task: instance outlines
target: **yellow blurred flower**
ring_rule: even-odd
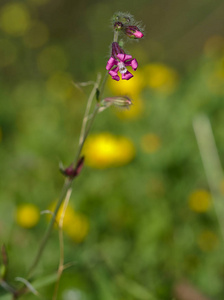
[[[72,223],[70,223],[70,225],[65,227],[65,230],[69,237],[73,239],[74,241],[78,243],[82,242],[87,235],[89,231],[89,223],[87,217],[82,214],[76,212],[73,219]]]
[[[30,16],[29,12],[27,8],[24,4],[15,2],[16,3],[8,3],[3,6],[0,12],[0,25],[2,30],[8,34],[15,36],[20,36],[24,34],[26,32],[30,25]]]
[[[135,99],[137,99],[143,87],[144,83],[142,75],[140,70],[138,69],[136,73],[134,73],[134,77],[129,80],[124,80],[116,81],[110,78],[108,81],[108,86],[111,91],[112,92],[117,96],[130,96],[135,102]]]
[[[153,153],[157,151],[160,147],[161,146],[161,142],[160,137],[153,133],[149,133],[144,135],[143,135],[141,139],[141,147],[144,152],[149,153]]]
[[[208,211],[210,208],[212,203],[211,198],[211,196],[209,192],[203,189],[199,189],[192,192],[189,197],[189,205],[190,209],[198,213],[202,213]]]
[[[132,141],[125,137],[121,136],[115,136],[109,133],[106,132],[98,134],[94,134],[88,137],[84,146],[83,154],[85,155],[85,163],[91,167],[100,168],[104,168],[124,165],[130,162],[134,158],[135,154],[135,149]]]
[[[57,72],[53,74],[52,74],[46,83],[46,87],[49,93],[53,95],[54,97],[59,99],[62,100],[68,99],[70,97],[74,90],[74,88],[72,84],[72,75],[66,72]]]
[[[87,235],[89,230],[89,223],[87,218],[82,214],[77,212],[69,205],[68,205],[64,216],[63,223],[63,229],[67,234],[70,238],[71,238],[76,242],[82,242]],[[63,212],[63,205],[62,205],[59,210],[56,217],[56,221],[59,225],[59,222]],[[50,211],[54,212],[53,211],[55,207],[56,203],[53,203],[50,208]]]
[[[132,101],[133,105],[132,105],[129,110],[116,110],[116,115],[121,119],[137,119],[142,114],[143,110],[143,102],[139,95],[140,95],[141,92],[144,86],[144,81],[143,74],[141,70],[142,69],[138,69],[136,73],[134,73],[134,77],[129,80],[124,80],[116,81],[110,78],[108,81],[108,86],[112,93],[117,96],[129,96],[133,102]]]
[[[218,242],[218,237],[215,233],[210,230],[204,230],[199,236],[198,240],[198,244],[202,251],[210,251],[214,250],[217,246],[219,241]]]
[[[38,208],[35,205],[31,204],[23,204],[18,207],[16,213],[16,220],[19,226],[26,228],[31,228],[35,226],[38,222],[40,217],[40,213]]]
[[[75,213],[73,209],[70,205],[68,205],[64,216],[63,222],[63,226],[65,229],[65,227],[70,225],[72,223]],[[58,225],[63,212],[63,205],[60,206],[62,207],[60,207],[55,220]],[[53,212],[55,208],[56,204],[56,202],[55,202],[50,206],[49,210]],[[48,216],[49,218],[50,220],[50,216]]]
[[[167,93],[171,93],[176,87],[178,81],[178,77],[177,72],[173,69],[163,64],[159,63],[154,63],[146,65],[143,69],[144,79],[145,84],[150,87],[150,88],[160,92]]]

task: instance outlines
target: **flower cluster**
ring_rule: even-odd
[[[119,81],[120,79],[119,75],[118,74],[118,70],[121,74],[123,79],[128,80],[134,76],[127,70],[126,66],[131,66],[134,71],[138,68],[138,64],[136,59],[132,59],[132,56],[124,53],[123,49],[121,48],[117,42],[113,42],[112,45],[112,54],[110,58],[107,63],[106,68],[107,69],[114,80]]]
[[[140,29],[140,25],[136,23],[132,15],[125,13],[118,12],[120,13],[116,13],[113,17],[113,26],[115,31],[120,31],[130,38],[137,39],[139,39],[143,37],[144,35],[142,31],[144,30]]]
[[[114,18],[114,41],[112,44],[111,56],[107,63],[106,68],[111,76],[111,78],[119,82],[120,78],[118,74],[119,71],[123,80],[128,80],[134,76],[127,69],[128,66],[131,66],[134,71],[137,69],[138,65],[137,60],[130,55],[125,53],[119,44],[118,39],[119,33],[123,33],[128,37],[134,39],[139,39],[144,36],[142,32],[139,27],[133,24],[134,21],[132,16],[127,16],[123,14],[116,14]]]

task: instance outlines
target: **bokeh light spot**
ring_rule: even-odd
[[[16,220],[18,225],[25,228],[31,228],[35,226],[38,222],[40,217],[40,213],[39,210],[35,205],[31,204],[23,204],[18,207],[16,213]]]
[[[5,5],[1,8],[0,15],[0,23],[1,29],[7,33],[8,34],[15,36],[20,36],[24,34],[26,32],[30,25],[30,16],[29,12],[27,8],[24,4],[20,3],[9,3]]]
[[[123,136],[115,136],[109,133],[105,132],[103,133],[90,135],[87,139],[84,148],[83,152],[85,156],[85,164],[95,168],[100,168],[98,169],[125,165],[128,163],[134,158],[135,154],[135,148],[131,140]]]
[[[65,100],[65,99],[69,98],[72,93],[74,89],[73,85],[72,84],[72,78],[70,74],[69,73],[61,72],[56,72],[50,77],[46,83],[47,90],[55,97],[59,99]]]
[[[0,62],[0,66],[3,67],[7,66],[15,62],[17,57],[17,49],[15,45],[10,41],[6,39],[0,39],[0,58],[1,56]]]
[[[129,96],[134,100],[138,97],[143,87],[144,83],[143,78],[141,74],[141,70],[138,69],[135,74],[133,71],[133,73],[134,77],[129,80],[122,80],[118,81],[118,82],[110,78],[110,79],[108,82],[108,86],[109,88],[114,94],[119,95],[125,95]]]
[[[32,48],[36,48],[42,46],[48,41],[49,35],[49,31],[47,26],[42,22],[38,21],[33,21],[35,22],[32,22],[29,29],[24,36],[24,42],[27,47]]]
[[[89,222],[85,215],[75,211],[72,206],[68,205],[64,215],[63,222],[63,229],[71,239],[78,243],[82,242],[87,235],[89,230]],[[60,218],[62,217],[63,213],[63,206],[61,206],[57,214],[56,219],[57,224],[59,224]],[[54,211],[56,205],[56,201],[50,206],[50,211]],[[48,214],[48,219],[50,219],[49,215]]]
[[[89,231],[89,222],[87,218],[83,215],[77,212],[75,212],[74,217],[71,223],[65,228],[66,232],[71,239],[78,243],[82,242],[87,235]]]
[[[211,196],[209,192],[205,190],[201,189],[199,189],[192,192],[189,197],[189,205],[190,209],[198,213],[203,213],[209,210],[211,206]]]
[[[153,133],[149,133],[147,134],[142,136],[141,141],[141,147],[144,152],[149,153],[153,153],[157,151],[160,147],[161,145],[161,141],[160,137]]]
[[[210,230],[204,230],[199,236],[198,240],[198,244],[201,250],[207,252],[207,251],[211,251],[215,249],[217,247],[218,243],[218,237],[215,233]]]
[[[46,74],[51,74],[56,72],[57,71],[63,71],[67,68],[68,64],[68,60],[66,54],[62,48],[58,46],[49,46],[42,50],[39,55],[37,59],[38,66],[41,72],[45,73]]]
[[[178,81],[178,77],[177,72],[173,69],[163,64],[159,63],[153,63],[145,66],[143,70],[144,74],[144,79],[147,86],[156,91],[169,94],[169,93],[173,92],[177,85]]]

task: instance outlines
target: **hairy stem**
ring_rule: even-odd
[[[100,107],[99,103],[100,103],[105,86],[108,75],[107,72],[106,74],[100,88],[99,93],[99,98],[94,110],[92,114],[90,119],[88,121],[88,116],[93,99],[96,94],[99,84],[100,79],[99,75],[87,102],[87,106],[84,117],[81,130],[78,150],[77,151],[76,157],[73,163],[77,163],[81,153],[83,146],[92,126]],[[60,197],[57,203],[51,219],[44,236],[40,244],[38,251],[30,268],[28,274],[27,278],[30,279],[34,273],[35,269],[38,264],[49,239],[51,232],[53,228],[58,211],[69,190],[71,187],[74,178],[66,178],[61,193]]]
[[[99,75],[97,76],[97,80],[94,84],[94,86],[92,90],[88,99],[84,116],[81,129],[79,141],[79,148],[82,143],[85,132],[86,126],[89,118],[89,114],[91,106],[93,100],[95,95],[96,95],[96,91],[99,85],[101,78],[101,76]]]

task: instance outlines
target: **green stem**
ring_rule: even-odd
[[[76,156],[76,158],[73,163],[77,163],[84,145],[86,139],[91,129],[96,116],[98,113],[100,108],[100,104],[105,87],[108,76],[108,72],[106,72],[102,83],[100,87],[99,98],[97,103],[96,104],[90,120],[89,121],[87,128],[85,123],[84,125],[85,127],[85,131],[82,137],[82,139],[80,139],[80,141],[78,149]],[[95,93],[92,91],[91,95],[95,95],[98,87],[98,85],[95,85],[94,87],[95,89]],[[88,117],[87,115],[86,117]]]
[[[94,85],[92,90],[87,101],[86,109],[85,111],[80,134],[79,143],[79,148],[81,144],[82,143],[85,132],[86,126],[88,122],[88,120],[89,114],[93,99],[96,94],[97,89],[98,89],[101,78],[102,77],[98,74],[96,82],[94,82]],[[78,156],[77,159],[78,161]]]
[[[32,264],[29,270],[27,278],[30,279],[32,276],[36,267],[38,264],[48,241],[55,222],[56,217],[59,209],[68,191],[72,184],[73,178],[67,178],[64,183],[60,197],[57,203],[51,219],[44,236],[40,244],[38,251]],[[77,163],[78,160],[80,156],[83,146],[92,126],[96,116],[99,110],[100,106],[99,104],[102,98],[102,96],[105,86],[108,75],[108,73],[106,73],[106,74],[100,88],[99,103],[96,104],[94,111],[93,111],[91,119],[90,119],[87,128],[85,123],[84,126],[83,124],[85,131],[81,141],[78,148],[76,158],[73,163]],[[89,98],[90,99],[88,102],[92,101],[93,98],[96,93],[98,86],[98,82],[96,82],[92,91]]]
[[[56,206],[49,224],[47,228],[44,236],[41,242],[36,256],[29,270],[27,278],[30,279],[40,259],[45,248],[52,230],[54,225],[57,214],[60,207],[70,187],[71,187],[72,181],[71,179],[66,179],[59,199]]]
[[[114,31],[114,42],[118,42],[119,32],[118,31]]]

